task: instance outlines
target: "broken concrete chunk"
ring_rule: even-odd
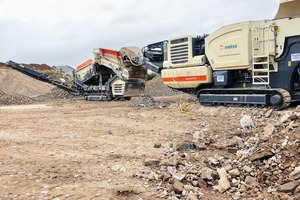
[[[280,122],[283,123],[287,122],[290,118],[290,115],[288,114],[283,115],[280,119]]]
[[[240,181],[234,178],[233,178],[231,183],[233,187],[237,187],[239,185]]]
[[[173,188],[175,193],[178,194],[182,194],[182,193],[184,190],[184,184],[176,179],[174,179]]]
[[[228,172],[231,176],[239,176],[240,175],[240,171],[237,169],[233,169]]]
[[[186,175],[186,174],[182,172],[178,172],[171,175],[176,179],[180,181],[184,179]]]
[[[289,178],[291,179],[296,180],[300,179],[300,167],[296,167],[294,171],[290,173]]]
[[[213,180],[213,172],[215,172],[211,169],[207,167],[203,167],[205,168],[202,168],[201,173],[201,179],[206,180]]]
[[[295,189],[294,194],[299,194],[300,192],[300,185]]]
[[[219,182],[219,185],[214,187],[214,188],[219,190],[219,192],[223,193],[231,187],[230,184],[230,183],[227,177],[227,173],[225,169],[223,168],[219,169],[217,169],[217,171],[219,175],[220,178],[218,184]]]
[[[253,153],[251,157],[250,155],[250,160],[252,161],[261,160],[268,159],[274,155],[274,153],[270,150],[265,150],[267,151],[257,152]]]
[[[245,115],[240,119],[240,123],[244,130],[246,131],[250,131],[255,127],[253,122],[251,118],[251,116]]]
[[[275,126],[273,124],[269,123],[265,126],[264,130],[264,134],[268,135],[272,135],[273,134],[275,130]]]
[[[245,182],[247,185],[252,187],[258,185],[258,181],[257,178],[255,178],[251,176],[246,176],[245,181]]]
[[[273,109],[269,109],[265,114],[265,117],[268,118],[272,115],[273,111]]]
[[[199,140],[204,140],[205,136],[205,133],[202,131],[196,131],[193,136],[194,139]]]
[[[250,173],[252,170],[252,168],[248,166],[244,165],[246,166],[243,166],[243,170],[248,173]]]
[[[279,186],[278,191],[281,192],[289,193],[289,192],[293,193],[298,186],[300,185],[300,181],[298,180],[299,181],[295,181],[289,182],[285,184]]]
[[[210,164],[215,166],[219,164],[219,163],[215,158],[211,157],[210,158],[209,156],[208,161]]]
[[[144,160],[144,165],[147,166],[158,166],[160,164],[160,160],[159,159],[147,158]]]

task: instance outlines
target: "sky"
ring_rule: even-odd
[[[141,48],[152,43],[183,35],[199,35],[211,33],[223,26],[238,22],[271,19],[276,15],[279,5],[279,0],[208,0],[147,0],[76,0],[0,0],[0,62],[5,62],[12,60],[16,62],[46,64],[53,66],[68,65],[74,68],[83,62],[93,57],[93,48],[106,48],[118,50],[126,46],[137,46]]]

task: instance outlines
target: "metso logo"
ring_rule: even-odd
[[[225,50],[231,49],[235,49],[239,46],[235,44],[236,45],[229,45],[223,46],[225,45],[220,45],[220,49],[222,52],[225,48]]]

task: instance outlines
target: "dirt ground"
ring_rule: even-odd
[[[161,77],[157,76],[146,83],[145,95],[139,98],[133,98],[129,101],[93,102],[84,101],[83,97],[71,95],[65,91],[27,76],[0,63],[0,200],[13,199],[49,199],[53,200],[72,199],[131,199],[135,200],[162,199],[176,200],[181,199],[195,200],[199,199],[210,200],[228,199],[295,200],[300,198],[300,106],[295,105],[283,111],[276,111],[271,108],[241,107],[205,107],[200,105],[193,96],[172,90],[161,83]],[[48,65],[30,64],[30,67],[57,75]]]
[[[139,177],[150,175],[157,176],[152,170],[161,171],[145,164],[145,159],[158,159],[163,161],[168,155],[181,157],[192,156],[194,162],[184,165],[193,168],[194,174],[207,164],[202,165],[203,161],[218,154],[226,157],[228,151],[218,147],[217,140],[226,145],[226,139],[234,138],[234,134],[241,134],[240,119],[242,115],[248,114],[255,117],[257,124],[273,120],[278,121],[278,117],[289,111],[275,112],[272,119],[264,118],[266,109],[260,109],[213,107],[203,107],[196,103],[194,97],[185,94],[174,96],[155,98],[163,102],[158,106],[143,107],[131,106],[138,103],[140,98],[134,98],[130,101],[90,102],[77,99],[62,100],[39,104],[4,106],[0,106],[0,199],[50,199],[54,200],[69,199],[134,199],[138,200],[153,199],[178,199],[168,195],[169,186],[160,181],[161,177],[156,180],[152,178],[145,179]],[[202,150],[176,154],[169,151],[182,143],[187,144],[193,140],[193,134],[198,130],[210,129],[207,133],[215,145]],[[221,193],[210,187],[197,187],[198,194],[204,199],[232,199],[232,193]],[[296,167],[299,154],[296,149],[294,158],[295,164],[287,173],[289,173]],[[196,105],[197,114],[185,111],[193,108],[188,109],[189,105]],[[289,134],[299,137],[299,127]],[[256,199],[246,190],[245,195],[251,199]]]
[[[196,120],[189,120],[189,116],[183,115],[179,109],[130,107],[130,101],[106,102],[89,102],[78,100],[74,101],[57,101],[46,104],[34,105],[8,106],[0,107],[0,199],[142,199],[157,199],[157,191],[152,185],[132,176],[137,172],[148,169],[144,164],[144,158],[157,158],[164,153],[162,148],[154,148],[155,143],[167,144],[194,131],[200,122]]]

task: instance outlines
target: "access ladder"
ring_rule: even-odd
[[[264,26],[260,27],[254,27],[252,30],[252,84],[255,85],[267,85],[269,84],[270,74],[270,67],[269,62],[270,64],[269,55],[269,27],[267,26]]]

